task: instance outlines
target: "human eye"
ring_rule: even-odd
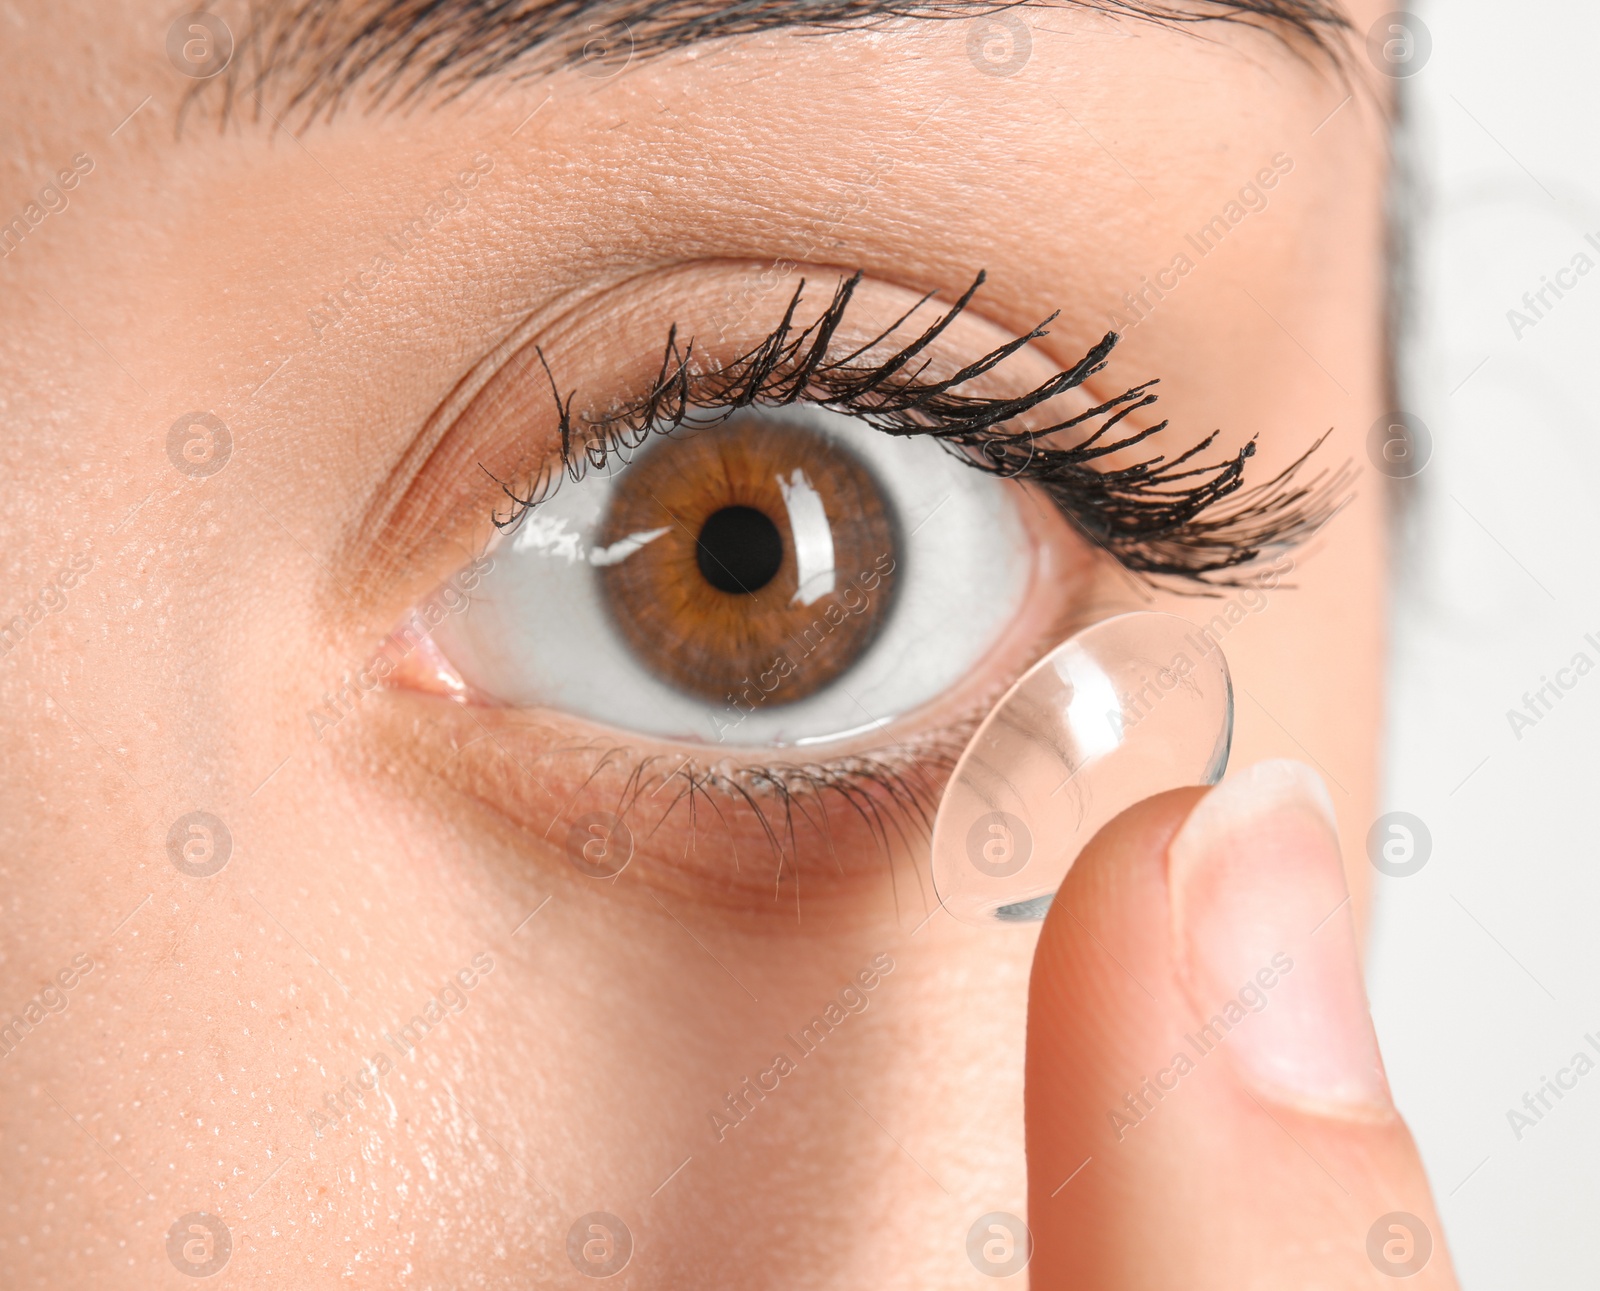
[[[988,703],[1064,633],[1126,605],[1129,572],[1155,579],[1213,583],[1326,518],[1338,481],[1296,482],[1297,466],[1259,489],[1241,488],[1250,450],[1208,457],[1209,438],[1166,457],[1144,447],[1161,430],[1150,382],[1118,391],[1099,387],[1116,339],[1108,336],[1068,370],[1044,365],[1029,349],[1045,328],[1006,336],[969,311],[983,278],[945,307],[854,276],[812,300],[802,280],[775,325],[758,339],[717,347],[672,324],[639,389],[605,390],[591,402],[556,378],[563,351],[531,338],[484,382],[460,419],[485,406],[474,440],[497,460],[471,464],[497,491],[492,531],[454,583],[456,596],[400,670],[399,680],[434,700],[437,723],[453,732],[447,775],[528,832],[556,843],[597,816],[625,827],[629,854],[715,853],[721,841],[763,844],[783,867],[821,853],[902,851],[927,825],[939,783]],[[548,450],[506,453],[494,430],[544,419]]]
[[[504,705],[556,708],[613,728],[693,744],[811,747],[880,730],[960,684],[1017,616],[1032,579],[1039,524],[1030,525],[1013,485],[971,471],[934,442],[877,435],[852,417],[813,405],[794,404],[693,419],[524,510],[486,554],[489,567],[465,611],[441,623],[437,644],[473,691]]]

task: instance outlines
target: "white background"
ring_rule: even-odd
[[[1600,254],[1582,236],[1600,230],[1600,7],[1587,0],[1492,5],[1485,0],[1445,0],[1416,7],[1434,37],[1430,62],[1405,83],[1419,190],[1412,210],[1415,330],[1403,350],[1403,404],[1433,431],[1433,457],[1417,480],[1400,533],[1385,808],[1414,812],[1432,829],[1433,855],[1413,878],[1379,879],[1370,969],[1374,1009],[1396,1097],[1420,1142],[1465,1287],[1552,1290],[1600,1287],[1600,1069],[1589,1074],[1518,1142],[1506,1114],[1600,1031],[1600,855],[1594,841],[1600,742],[1600,666],[1534,728],[1515,738],[1505,713],[1581,649],[1600,664],[1584,633],[1600,636],[1600,439]],[[1506,311],[1586,248],[1598,268],[1517,340]]]

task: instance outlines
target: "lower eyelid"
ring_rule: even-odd
[[[606,876],[628,885],[641,882],[696,901],[756,911],[778,905],[791,915],[796,894],[844,896],[883,884],[887,868],[915,887],[923,878],[928,831],[943,780],[979,714],[969,714],[958,731],[919,736],[914,746],[824,761],[753,766],[678,746],[643,746],[558,714],[468,708],[440,696],[395,691],[363,733],[379,747],[408,752],[397,774],[429,795],[442,795],[441,812],[453,820],[475,810],[483,827],[500,835],[512,855],[532,858],[546,875],[581,884]],[[583,825],[598,817],[623,824],[631,838],[631,858],[621,876],[595,875],[582,867]]]

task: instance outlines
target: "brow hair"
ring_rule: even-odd
[[[221,118],[224,123],[242,109],[258,120],[266,110],[263,97],[278,92],[280,113],[301,124],[332,117],[360,90],[369,109],[450,100],[490,77],[524,79],[579,65],[609,75],[632,61],[666,54],[698,43],[789,27],[813,35],[879,27],[903,19],[947,21],[989,16],[1017,7],[1083,11],[1192,30],[1217,22],[1264,29],[1294,50],[1318,52],[1338,63],[1351,26],[1338,0],[299,0],[250,0],[249,19],[221,82]]]

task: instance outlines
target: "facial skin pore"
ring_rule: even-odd
[[[562,771],[537,749],[478,783],[453,759],[489,726],[438,727],[415,695],[375,687],[329,732],[305,717],[400,616],[473,558],[490,521],[451,502],[469,486],[418,463],[415,442],[467,372],[520,326],[567,372],[653,371],[667,327],[683,316],[766,322],[800,274],[863,272],[886,292],[957,294],[984,268],[981,321],[1004,336],[1061,313],[1026,361],[1048,372],[1119,328],[1107,390],[1160,377],[1161,452],[1180,452],[1216,428],[1222,453],[1258,437],[1250,479],[1269,479],[1331,428],[1318,460],[1358,466],[1350,503],[1266,585],[1203,600],[1162,590],[1147,602],[1219,630],[1238,690],[1234,764],[1291,756],[1320,766],[1335,801],[1351,890],[1362,900],[1380,713],[1384,583],[1382,479],[1365,458],[1365,433],[1383,410],[1383,113],[1358,47],[1380,6],[1353,6],[1350,70],[1247,26],[1168,27],[1071,10],[1024,10],[1032,53],[1015,75],[988,75],[969,52],[969,22],[913,22],[823,36],[770,32],[666,54],[600,78],[573,69],[399,112],[347,109],[292,133],[245,103],[218,129],[217,103],[166,58],[167,8],[63,3],[6,26],[0,220],[57,191],[0,265],[3,619],[25,619],[0,656],[0,937],[8,1019],[46,989],[62,999],[0,1059],[0,1262],[17,1288],[177,1286],[165,1245],[175,1219],[205,1210],[231,1229],[230,1286],[509,1286],[576,1284],[566,1237],[579,1215],[610,1211],[634,1234],[626,1286],[951,1287],[974,1285],[963,1242],[976,1215],[1027,1211],[1021,1108],[1026,987],[1035,933],[971,929],[933,911],[910,856],[811,883],[797,909],[717,878],[735,862],[712,836],[666,887],[637,870],[596,883],[502,804],[507,784]],[[197,410],[227,426],[228,461],[212,475],[169,455],[169,428]],[[399,480],[418,519],[379,550],[360,525]],[[773,1057],[829,1008],[842,1020],[786,1073]],[[1085,612],[1145,605],[1145,592],[1111,575]]]

